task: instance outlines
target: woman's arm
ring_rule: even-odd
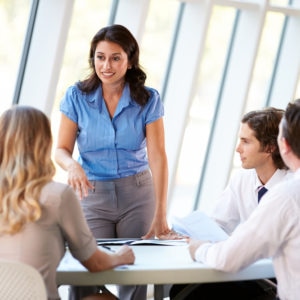
[[[64,170],[68,171],[69,168],[75,161],[72,157],[73,152],[76,139],[77,129],[78,131],[78,125],[63,114],[61,114],[60,126],[59,127],[57,143],[55,154],[55,160],[59,166],[63,168]]]
[[[167,201],[168,179],[168,166],[166,153],[165,148],[165,140],[163,118],[161,118],[153,122],[146,125],[146,130],[147,152],[154,185],[156,203],[154,217],[150,228],[147,234],[142,238],[150,238],[155,236],[159,238],[167,238],[164,236],[170,233],[170,230],[166,220],[167,211]]]
[[[57,145],[55,152],[55,160],[58,165],[68,172],[68,184],[78,193],[80,200],[84,196],[88,196],[88,189],[93,187],[88,180],[84,171],[78,162],[74,160],[72,156],[76,139],[78,129],[78,125],[63,114],[62,113],[60,123],[58,136]]]
[[[133,250],[129,246],[125,245],[124,245],[115,253],[107,253],[98,249],[93,253],[91,257],[81,263],[91,272],[97,272],[106,270],[111,269],[118,266],[126,264],[133,264],[135,260],[135,256]]]

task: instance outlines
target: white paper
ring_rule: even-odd
[[[177,232],[185,236],[195,239],[214,242],[224,240],[228,238],[228,234],[212,219],[202,211],[194,211],[184,218],[173,217],[172,222],[172,229]]]
[[[173,240],[153,239],[99,239],[98,238],[97,243],[99,246],[104,245],[102,246],[109,245],[125,245],[123,244],[132,245],[155,245],[174,246],[187,245],[187,240],[185,239]]]

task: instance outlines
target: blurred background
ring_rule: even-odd
[[[146,85],[156,88],[160,92],[165,108],[166,145],[169,164],[168,216],[184,216],[194,209],[200,209],[209,212],[232,174],[240,165],[239,157],[235,154],[240,119],[245,112],[267,106],[285,108],[287,104],[300,96],[300,0],[282,0],[129,0],[0,0],[0,112],[14,104],[27,104],[41,109],[51,118],[54,140],[56,139],[59,116],[59,103],[67,87],[86,77],[88,73],[88,54],[91,39],[100,28],[113,23],[126,25],[139,41],[141,55],[140,62],[147,75]],[[65,182],[67,174],[57,167],[56,180]]]

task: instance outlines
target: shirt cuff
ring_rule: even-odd
[[[212,243],[204,243],[206,244],[202,244],[196,251],[195,254],[195,258],[197,262],[205,263],[206,261],[206,257],[207,251],[212,245]]]

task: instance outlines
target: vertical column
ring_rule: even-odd
[[[137,40],[140,43],[144,30],[145,26],[146,18],[149,6],[150,0],[127,0],[125,1],[119,1],[116,14],[115,19],[113,23],[118,24],[124,25],[130,30]]]
[[[219,196],[226,184],[232,167],[232,158],[236,143],[238,130],[241,116],[247,96],[258,47],[261,36],[265,15],[265,6],[256,4],[250,5],[248,2],[245,6],[241,3],[237,11],[237,19],[232,38],[232,46],[228,54],[226,68],[223,75],[223,84],[222,89],[219,94],[218,105],[216,109],[214,128],[212,129],[210,142],[203,168],[199,186],[198,207],[208,211],[214,206],[215,201]]]
[[[275,71],[274,78],[271,95],[269,100],[271,106],[285,108],[288,102],[294,100],[295,94],[300,73],[300,8],[298,5],[298,10],[292,11],[288,17],[283,38],[279,55],[278,63],[277,67]]]
[[[66,39],[71,18],[74,0],[50,0],[40,0],[37,13],[31,42],[19,100],[19,104],[35,106],[50,115],[53,106],[54,98],[65,47]]]
[[[194,2],[186,2],[183,7],[183,11],[181,15],[181,22],[178,27],[176,43],[171,51],[172,59],[170,63],[169,76],[166,80],[166,84],[164,101],[165,105],[165,125],[167,152],[169,165],[170,181],[170,196],[175,179],[177,164],[187,118],[194,90],[194,86],[203,52],[208,23],[208,19],[211,9],[211,1],[196,1]]]

